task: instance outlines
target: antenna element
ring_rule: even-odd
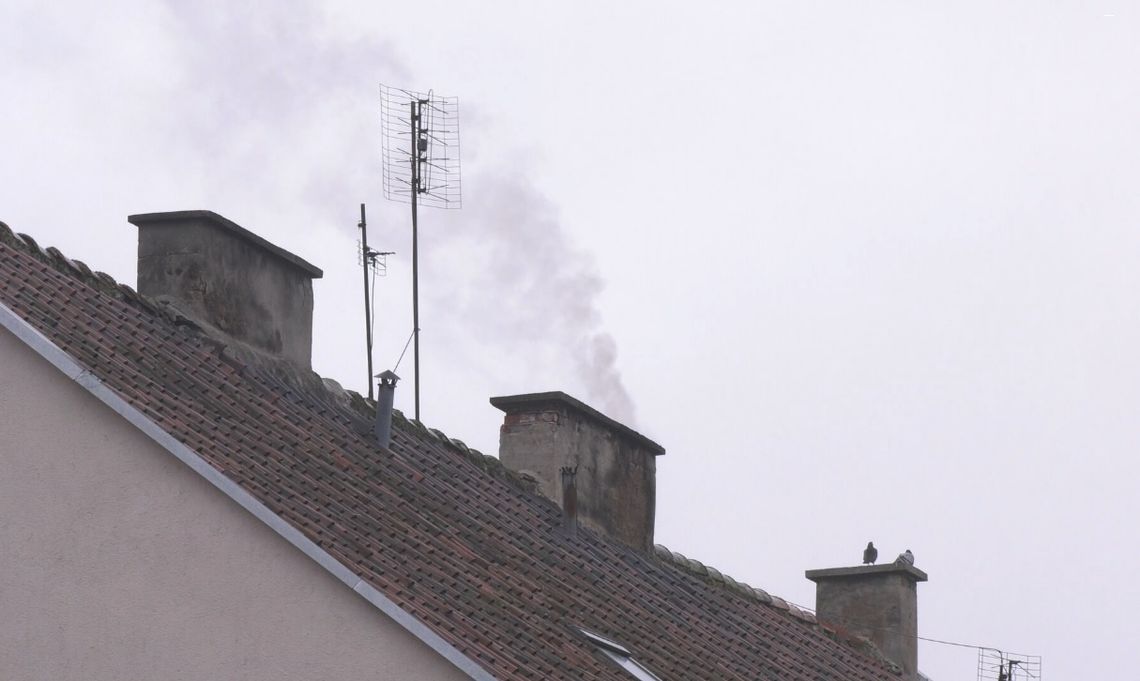
[[[426,94],[381,85],[381,117],[383,132],[383,188],[386,199],[411,203],[412,243],[412,270],[415,418],[420,421],[420,337],[418,291],[418,207],[461,208],[460,164],[457,98],[436,96],[430,91]]]
[[[1041,656],[1011,653],[991,648],[978,647],[978,656],[977,677],[978,681],[1041,681]]]

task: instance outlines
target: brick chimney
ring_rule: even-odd
[[[892,564],[810,570],[805,573],[807,578],[816,583],[816,616],[820,622],[847,633],[869,639],[885,657],[901,667],[905,681],[917,680],[917,583],[927,581],[926,573],[907,563],[897,562]]]
[[[312,280],[324,276],[321,270],[212,211],[193,210],[132,215],[127,220],[139,228],[137,290],[145,296],[172,299],[184,313],[219,330],[233,339],[268,355],[286,359],[306,369],[311,368],[312,321],[313,303]]]
[[[501,429],[499,457],[505,468],[536,479],[540,493],[564,507],[562,469],[576,469],[572,487],[575,491],[578,523],[643,551],[652,550],[655,507],[655,458],[665,452],[660,445],[561,391],[490,398],[491,404],[506,413]]]

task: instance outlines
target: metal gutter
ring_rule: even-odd
[[[235,482],[228,478],[105,385],[101,380],[4,304],[0,302],[0,324],[65,375],[82,387],[261,521],[319,565],[464,673],[478,681],[495,681],[495,677],[389,598],[369,584],[268,508]]]

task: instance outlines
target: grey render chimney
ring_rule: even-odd
[[[820,622],[847,633],[869,639],[885,657],[901,667],[905,681],[917,680],[917,583],[927,581],[926,573],[909,564],[897,562],[892,564],[810,570],[806,572],[806,577],[817,584],[816,615]]]
[[[390,446],[392,413],[395,387],[399,378],[392,370],[387,370],[375,376],[380,379],[378,386],[374,427],[374,433],[378,443],[385,448]]]
[[[506,413],[500,432],[499,459],[506,468],[535,479],[540,493],[563,506],[566,502],[561,474],[564,468],[577,469],[570,488],[574,491],[578,523],[643,551],[652,550],[655,507],[655,458],[665,452],[660,445],[560,391],[490,398],[491,404]]]
[[[306,369],[311,368],[312,321],[313,303],[312,280],[324,276],[320,269],[259,237],[212,211],[193,210],[132,215],[127,220],[139,228],[137,291],[151,297],[172,299],[184,313],[219,330],[233,339],[268,355],[286,359]]]

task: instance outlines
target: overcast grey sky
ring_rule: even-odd
[[[124,219],[133,212],[212,208],[326,270],[316,287],[315,368],[363,391],[362,316],[355,246],[358,203],[368,202],[373,246],[398,252],[379,287],[377,367],[392,365],[410,330],[408,208],[383,201],[380,186],[379,82],[460,97],[465,208],[422,214],[424,421],[493,454],[501,415],[486,403],[493,394],[561,388],[627,420],[668,449],[658,468],[658,541],[804,606],[815,601],[802,570],[857,563],[869,538],[889,557],[910,547],[932,580],[919,588],[920,632],[925,636],[1043,655],[1046,678],[1128,678],[1137,648],[1140,412],[1140,18],[1133,3],[1093,0],[1079,2],[401,3],[47,3],[6,0],[0,6],[0,221],[124,281],[134,282],[135,231]],[[975,678],[973,650],[922,643],[919,666],[937,681]],[[398,390],[397,405],[410,412],[411,381]]]

